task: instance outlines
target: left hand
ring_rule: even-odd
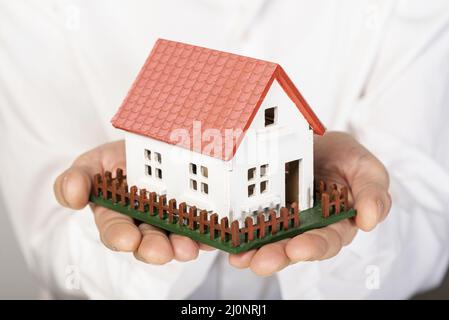
[[[123,140],[106,143],[84,153],[77,158],[72,165],[55,180],[54,191],[57,201],[63,206],[75,210],[79,210],[90,204],[101,240],[106,247],[116,252],[133,252],[136,259],[149,264],[158,265],[167,263],[174,259],[182,262],[196,259],[200,250],[213,250],[209,246],[199,243],[187,237],[174,234],[169,234],[165,231],[145,223],[136,222],[130,217],[109,209],[90,203],[89,198],[92,185],[92,177],[97,173],[107,171],[114,172],[116,168],[126,169],[125,160],[125,144]]]
[[[370,231],[387,216],[391,206],[391,199],[388,192],[389,184],[389,176],[383,164],[371,153],[348,134],[339,132],[328,132],[323,137],[315,136],[314,145],[315,177],[317,181],[322,180],[328,183],[336,183],[339,187],[346,186],[349,190],[349,202],[357,211],[357,216],[353,219],[346,219],[326,227],[309,231],[292,238],[268,244],[258,249],[251,250],[240,254],[230,254],[229,259],[230,264],[238,268],[249,268],[258,275],[266,276],[281,270],[290,264],[302,261],[324,260],[334,256],[345,246],[352,242],[358,230]]]

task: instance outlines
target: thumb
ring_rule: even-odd
[[[391,207],[391,199],[386,189],[374,183],[370,183],[357,190],[354,194],[354,207],[357,211],[356,224],[359,228],[365,231],[370,231],[380,222],[385,218]]]
[[[78,157],[70,168],[64,172],[55,180],[54,187],[54,193],[57,200],[62,206],[77,210],[81,209],[88,204],[92,183],[91,179],[96,174],[106,170],[113,171],[118,168],[125,168],[125,163],[124,150],[125,146],[123,140],[102,145],[91,150]]]
[[[91,187],[91,181],[89,173],[80,167],[73,166],[64,172],[55,180],[54,187],[54,193],[57,200],[62,206],[77,210],[84,208],[88,204]]]
[[[349,182],[354,200],[354,207],[357,211],[356,224],[359,228],[365,231],[370,231],[380,222],[386,217],[391,207],[391,198],[388,191],[389,187],[389,176],[383,164],[375,157],[365,149],[365,154],[361,156],[357,164],[355,172]]]
[[[90,175],[84,168],[73,166],[62,173],[55,181],[53,188],[56,199],[62,206],[76,210],[79,210],[83,208],[88,204],[90,192],[92,184],[90,179]]]

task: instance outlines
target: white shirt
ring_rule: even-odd
[[[437,285],[447,267],[449,235],[449,126],[449,3],[445,1],[393,1],[349,0],[345,1],[251,0],[118,1],[0,0],[0,169],[0,191],[29,266],[45,288],[55,297],[183,299],[190,297],[219,298],[405,298],[416,292]],[[370,233],[359,232],[354,241],[331,260],[293,264],[269,279],[257,277],[247,270],[237,270],[228,265],[225,254],[220,252],[202,252],[197,260],[186,263],[172,262],[163,266],[147,265],[134,259],[132,254],[111,252],[102,245],[89,208],[77,213],[60,207],[53,197],[52,185],[55,178],[81,153],[100,144],[123,137],[109,123],[153,45],[159,37],[230,51],[280,63],[316,112],[327,128],[348,131],[385,163],[391,175],[391,192],[394,204],[387,220]]]

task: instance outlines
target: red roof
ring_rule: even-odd
[[[224,142],[226,129],[242,130],[243,133],[248,129],[274,79],[278,81],[281,86],[298,108],[316,134],[324,135],[324,127],[280,65],[270,62],[205,48],[167,40],[159,39],[156,43],[122,105],[112,120],[114,127],[193,150],[187,140],[182,143],[170,140],[170,136],[175,129],[184,129],[188,134],[191,142],[194,133],[193,122],[198,120],[201,124],[201,133],[208,129],[218,129]],[[232,146],[225,146],[218,152],[209,155],[225,160],[232,159],[244,135],[242,133]],[[211,141],[201,141],[201,150],[194,150],[204,153],[204,149]]]

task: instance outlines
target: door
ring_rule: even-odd
[[[299,173],[300,165],[300,160],[293,160],[295,161],[286,162],[285,165],[285,206],[288,207],[294,202],[299,203],[299,181],[300,177]]]

